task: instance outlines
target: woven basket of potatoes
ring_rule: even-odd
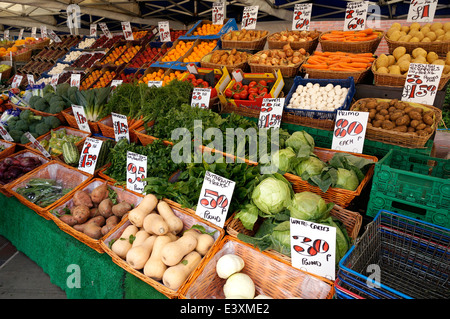
[[[427,51],[421,47],[415,48],[411,53],[407,53],[406,47],[397,47],[390,55],[382,54],[376,59],[372,65],[372,71],[374,75],[374,83],[378,86],[382,86],[403,87],[406,80],[406,76],[408,72],[410,63],[418,63],[427,64],[444,65],[443,73],[442,73],[438,88],[439,90],[443,89],[450,78],[450,52],[447,52],[446,57],[440,57],[435,51]]]
[[[392,54],[395,48],[400,46],[405,47],[407,53],[411,53],[415,48],[420,47],[428,51],[436,52],[438,54],[447,54],[450,50],[450,22],[440,23],[442,22],[428,23],[422,25],[416,22],[407,25],[403,25],[397,22],[393,23],[384,36],[388,45],[389,53]]]

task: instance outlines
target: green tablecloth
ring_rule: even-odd
[[[14,246],[37,264],[50,276],[52,283],[58,286],[65,291],[68,299],[167,299],[165,296],[138,278],[116,265],[106,253],[101,254],[59,229],[53,221],[45,219],[21,203],[14,197],[9,198],[0,193],[0,234],[10,241]]]

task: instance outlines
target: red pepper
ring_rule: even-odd
[[[248,96],[248,91],[246,90],[244,90],[240,92],[239,95],[241,100],[246,100]]]

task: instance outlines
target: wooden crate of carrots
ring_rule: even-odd
[[[336,30],[322,33],[319,38],[319,41],[321,45],[322,51],[335,51],[359,53],[360,52],[366,52],[375,53],[383,37],[384,32],[380,30],[374,30],[369,28],[361,31],[340,31]]]

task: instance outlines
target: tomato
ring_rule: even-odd
[[[256,86],[257,84],[257,82],[255,81],[251,81],[248,85],[249,88],[252,88]]]
[[[267,82],[264,80],[260,80],[259,83],[260,86],[267,86]]]
[[[240,91],[242,90],[242,82],[236,82],[233,87],[235,90]]]
[[[210,99],[215,98],[217,96],[217,92],[216,88],[212,88],[211,90]]]
[[[248,94],[254,93],[258,93],[258,89],[254,87],[249,87],[248,91],[250,93]]]
[[[258,94],[256,93],[250,93],[248,98],[250,101],[254,101],[258,98]]]
[[[242,100],[243,100],[247,99],[248,95],[248,91],[246,90],[244,90],[239,93],[241,101]]]
[[[235,93],[234,95],[233,93],[233,99],[238,100],[240,99],[240,94],[239,93]]]
[[[265,86],[264,88],[262,88],[258,90],[258,94],[263,94],[264,92],[264,94],[268,92],[268,90]]]
[[[233,96],[233,92],[232,90],[228,88],[229,89],[226,89],[224,93],[225,93],[225,95],[227,98],[231,98]]]

